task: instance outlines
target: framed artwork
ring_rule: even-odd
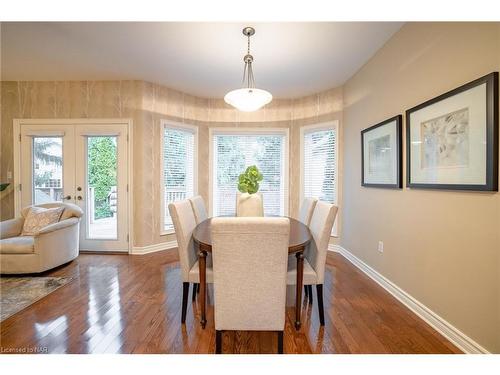
[[[402,116],[398,115],[380,123],[363,130],[361,133],[362,166],[360,167],[362,172],[361,181],[362,186],[370,187],[393,188],[402,188]]]
[[[414,188],[492,191],[498,191],[498,72],[494,72],[428,101],[406,111],[407,161],[407,187]]]

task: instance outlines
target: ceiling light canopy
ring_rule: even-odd
[[[243,29],[243,33],[247,38],[248,42],[247,47],[248,45],[247,53],[243,59],[245,63],[243,77],[243,88],[230,91],[224,97],[225,102],[231,105],[241,111],[250,112],[255,111],[272,101],[272,95],[266,90],[256,88],[252,69],[253,57],[250,53],[250,37],[256,33],[253,27],[246,27]]]

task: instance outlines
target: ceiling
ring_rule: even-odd
[[[251,52],[254,57],[253,67],[257,87],[270,91],[275,97],[290,98],[308,95],[341,85],[369,60],[382,45],[401,27],[403,23],[389,22],[267,23],[245,22],[241,23],[133,22],[105,22],[45,23],[1,23],[1,58],[2,80],[143,80],[157,83],[200,97],[222,98],[227,91],[240,87],[243,73],[243,57],[246,52],[247,42],[241,31],[244,26],[254,26],[257,32],[251,39]]]

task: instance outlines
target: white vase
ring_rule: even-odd
[[[262,194],[258,193],[253,194],[245,193],[238,193],[237,197],[236,212],[236,216],[241,217],[264,217],[263,201]]]

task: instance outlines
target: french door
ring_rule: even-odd
[[[99,124],[42,124],[20,124],[20,131],[21,207],[33,204],[53,202],[70,202],[79,206],[84,212],[81,222],[80,233],[80,250],[93,251],[128,251],[128,146],[128,124],[113,123]]]

